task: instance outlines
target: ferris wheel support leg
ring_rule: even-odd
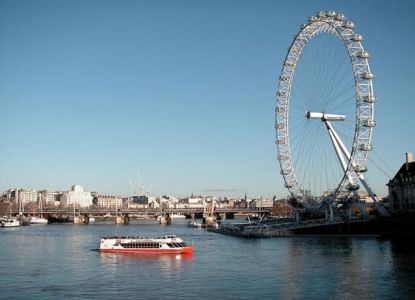
[[[334,218],[333,203],[329,203],[327,209],[327,205],[324,209],[325,213],[325,220],[328,221],[332,223]]]
[[[368,184],[363,174],[359,172],[356,172],[360,181],[363,185],[371,198],[373,200],[378,211],[382,216],[388,216],[390,215],[371,188]],[[334,138],[336,142],[341,149],[343,153],[349,161],[351,160],[351,156],[349,152],[344,144],[339,137],[329,121],[325,121],[330,134],[330,136],[332,139]],[[355,167],[356,165],[353,160],[352,162],[352,166]],[[344,170],[344,166],[343,164],[343,168]],[[336,151],[337,153],[337,148]]]
[[[373,191],[368,184],[363,175],[359,173],[358,176],[361,182],[365,188],[372,200],[373,200],[376,207],[376,208],[380,214],[380,215],[385,216],[390,216],[389,212],[387,210],[384,206],[380,201],[376,194]]]
[[[343,169],[347,176],[350,183],[353,184],[353,181],[350,175],[347,171],[347,163],[345,159],[344,154],[341,148],[341,145],[336,137],[337,134],[335,132],[329,121],[325,121],[327,129],[334,147],[338,158]]]
[[[339,146],[344,155],[347,159],[349,162],[351,159],[351,155],[347,148],[342,141],[335,130],[334,129],[329,121],[326,121],[326,124],[329,131],[330,132],[332,133],[336,142]],[[355,166],[355,164],[356,163],[352,162],[353,166]],[[347,166],[346,167],[347,169]]]

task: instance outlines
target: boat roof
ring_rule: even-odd
[[[166,235],[163,237],[151,237],[133,236],[123,236],[119,235],[115,236],[106,236],[102,238],[104,239],[149,239],[147,240],[156,239],[162,239],[177,238],[177,235],[176,235],[170,234],[172,235]]]

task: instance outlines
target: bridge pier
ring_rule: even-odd
[[[128,224],[130,223],[130,219],[128,215],[129,214],[120,214],[122,215],[117,215],[115,219],[115,224],[120,224],[125,225],[123,224]]]
[[[202,223],[207,226],[209,226],[213,225],[217,223],[217,220],[215,216],[213,215],[207,215],[203,217],[203,221]]]
[[[170,225],[171,223],[171,218],[169,213],[167,213],[165,214],[160,216],[160,224],[165,225]]]
[[[300,220],[300,214],[298,209],[295,209],[294,212],[293,218],[295,222],[299,222]]]
[[[359,201],[358,206],[359,204],[359,210],[362,217],[362,218],[366,220],[367,218],[367,214],[365,204],[363,201]]]
[[[73,220],[73,224],[77,225],[88,224],[89,224],[89,214],[81,214],[83,215],[79,214],[81,215],[74,215]]]

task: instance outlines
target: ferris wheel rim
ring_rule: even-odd
[[[350,160],[342,178],[332,195],[338,194],[342,190],[355,188],[359,182],[358,174],[366,169],[366,161],[369,153],[372,148],[372,132],[375,125],[374,112],[375,98],[373,88],[373,81],[374,77],[368,62],[370,55],[362,46],[363,37],[354,31],[354,23],[347,21],[345,16],[331,11],[321,12],[314,16],[310,17],[308,22],[302,25],[300,31],[295,35],[286,55],[278,82],[277,101],[275,116],[276,142],[278,153],[278,158],[285,186],[294,198],[306,198],[313,197],[317,195],[307,195],[304,188],[300,184],[296,174],[290,148],[289,136],[288,117],[292,84],[298,61],[304,48],[311,39],[323,32],[327,32],[335,36],[342,41],[347,50],[353,72],[355,92],[355,103],[356,113],[354,133]],[[353,169],[351,179],[346,177],[346,172]]]

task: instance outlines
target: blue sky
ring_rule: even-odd
[[[15,187],[45,188],[66,190],[75,182],[88,189],[113,194],[127,195],[132,193],[129,181],[138,184],[137,171],[142,181],[155,194],[171,194],[183,196],[195,193],[243,196],[245,192],[252,198],[259,195],[284,197],[286,193],[276,158],[274,123],[275,95],[279,73],[288,47],[299,28],[310,16],[321,10],[334,10],[345,14],[356,23],[358,30],[365,38],[364,47],[372,53],[371,66],[376,76],[374,84],[378,102],[376,108],[377,127],[375,131],[373,160],[392,176],[404,161],[404,152],[415,151],[414,134],[415,85],[413,71],[415,67],[413,30],[415,26],[415,4],[411,1],[208,1],[8,1],[0,0],[0,104],[2,115],[0,129],[0,190]],[[388,177],[369,163],[368,180],[379,194],[385,194]]]

